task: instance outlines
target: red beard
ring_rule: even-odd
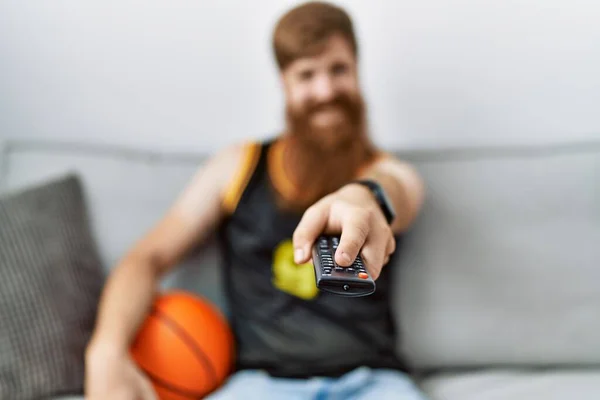
[[[310,103],[301,109],[287,108],[288,132],[282,139],[284,149],[279,167],[284,168],[286,177],[293,182],[296,191],[282,199],[284,207],[299,211],[304,210],[324,196],[335,191],[355,178],[360,168],[375,158],[376,151],[367,134],[364,102],[360,96],[353,97],[341,94],[326,103]],[[337,107],[342,111],[343,117],[339,122],[325,127],[314,127],[311,121],[313,114],[328,107]]]

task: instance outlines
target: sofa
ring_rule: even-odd
[[[432,400],[600,400],[600,140],[584,140],[538,145],[447,148],[404,151],[389,149],[415,165],[424,178],[428,192],[422,213],[406,237],[404,247],[393,267],[395,322],[399,330],[397,350],[414,370],[415,379]],[[159,219],[208,154],[164,152],[93,143],[13,139],[0,142],[0,198],[70,175],[79,178],[89,212],[92,232],[105,273],[110,270],[127,249]],[[227,304],[220,291],[219,252],[212,239],[161,282],[165,289],[178,288],[195,292],[213,301],[227,316]],[[47,397],[52,400],[79,399],[76,392],[66,397]]]

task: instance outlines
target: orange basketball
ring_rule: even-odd
[[[137,364],[152,382],[160,400],[188,400],[202,398],[220,386],[228,376],[233,365],[234,355],[234,341],[232,332],[226,320],[217,308],[208,301],[196,295],[179,291],[161,294],[154,303],[152,311],[141,327],[131,348],[131,354]]]

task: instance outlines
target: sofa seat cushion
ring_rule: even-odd
[[[45,399],[43,400],[83,400],[85,399],[84,396],[68,396],[66,397],[56,397]]]
[[[525,370],[527,369],[511,370],[503,369],[499,370],[482,370],[461,373],[453,372],[437,374],[426,379],[422,382],[422,387],[430,396],[432,400],[531,400],[535,399],[554,400],[585,400],[600,399],[600,369],[579,369]]]

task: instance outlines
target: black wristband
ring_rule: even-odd
[[[364,186],[368,188],[374,196],[379,206],[385,217],[387,222],[391,225],[396,216],[395,211],[391,202],[387,196],[384,190],[380,184],[374,180],[368,179],[361,179],[350,182],[352,183],[359,184]]]

